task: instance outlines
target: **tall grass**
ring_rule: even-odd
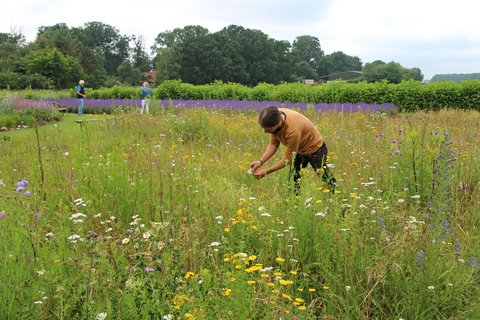
[[[168,108],[154,111],[152,115],[129,114],[86,116],[80,125],[69,115],[56,125],[38,128],[38,141],[32,128],[0,135],[0,313],[5,319],[133,319],[470,319],[479,314],[478,224],[480,174],[478,112],[454,111],[392,115],[369,113],[306,112],[323,134],[329,149],[329,159],[340,186],[339,192],[332,195],[310,169],[303,174],[301,196],[290,194],[290,173],[285,169],[259,181],[247,174],[249,163],[261,155],[269,137],[257,126],[255,111]]]

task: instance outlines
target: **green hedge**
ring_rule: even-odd
[[[480,80],[467,80],[460,82],[441,81],[425,84],[415,81],[405,81],[399,84],[391,84],[386,82],[370,83],[362,82],[358,83],[332,82],[313,86],[299,83],[284,83],[276,85],[261,83],[252,88],[236,83],[224,83],[220,81],[205,85],[193,85],[177,80],[168,80],[153,89],[155,99],[187,99],[206,100],[210,99],[235,100],[279,101],[325,103],[355,103],[359,102],[380,104],[385,103],[393,103],[403,111],[428,110],[436,110],[444,108],[469,109],[475,109],[480,110]],[[131,87],[115,86],[111,88],[90,89],[86,88],[88,98],[99,99],[140,99],[140,87]],[[29,98],[45,98],[45,91],[36,92],[28,89],[23,95]],[[72,90],[59,92],[63,95],[67,92],[70,96],[74,96],[76,90]]]
[[[480,110],[480,80],[467,80],[460,82],[452,82],[442,81],[426,84],[415,81],[405,81],[399,84],[390,84],[386,82],[370,83],[362,82],[358,83],[332,82],[313,86],[299,83],[286,83],[275,85],[262,83],[252,88],[238,84],[217,82],[207,85],[192,85],[176,80],[164,82],[153,90],[156,99],[208,99],[241,100],[276,101],[327,103],[353,103],[360,102],[380,104],[385,103],[393,103],[403,111],[428,110],[436,110],[444,108],[473,109]]]

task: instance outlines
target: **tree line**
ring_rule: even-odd
[[[404,79],[424,80],[420,68],[408,69],[393,61],[387,63],[379,60],[363,64],[360,58],[339,51],[326,55],[321,48],[319,38],[307,35],[297,36],[293,42],[273,39],[259,30],[230,25],[217,32],[212,33],[202,26],[191,25],[159,33],[149,51],[142,36],[122,35],[117,28],[94,20],[79,27],[70,27],[64,23],[40,27],[34,41],[27,43],[23,33],[13,30],[8,33],[0,32],[0,88],[21,89],[25,88],[44,89],[48,88],[61,89],[73,87],[80,79],[84,79],[89,87],[95,88],[119,85],[137,85],[146,80],[154,84],[174,79],[193,84],[206,84],[216,81],[231,82],[252,86],[262,83],[278,84],[284,82],[298,82],[306,79],[321,80],[331,80],[353,72],[357,81],[375,82],[385,80],[391,83],[399,83]]]
[[[460,82],[464,80],[467,80],[476,79],[480,80],[480,73],[469,73],[465,74],[437,74],[432,77],[431,82],[442,81],[451,81]]]

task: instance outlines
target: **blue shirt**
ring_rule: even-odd
[[[151,95],[152,91],[149,87],[142,87],[141,92],[141,99],[145,99],[146,98],[150,95]]]
[[[83,96],[79,94],[78,93],[79,91],[81,94],[85,94],[85,90],[83,86],[79,85],[78,84],[77,89],[77,98],[82,99],[83,99]]]

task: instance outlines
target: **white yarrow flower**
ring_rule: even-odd
[[[105,320],[107,317],[107,313],[105,312],[101,312],[103,313],[99,313],[96,317],[95,319],[98,320]]]

